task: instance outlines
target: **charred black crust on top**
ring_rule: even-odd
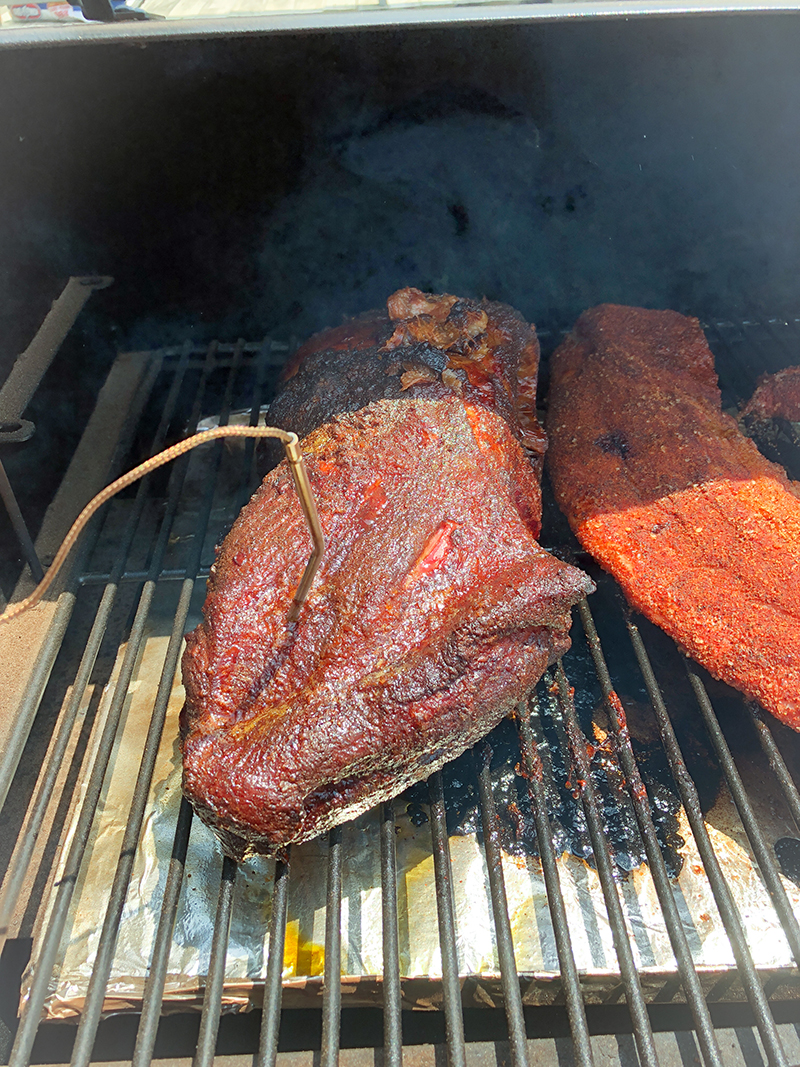
[[[595,444],[606,454],[615,454],[619,456],[624,460],[628,458],[631,448],[627,435],[622,430],[613,430],[602,435],[595,440]]]

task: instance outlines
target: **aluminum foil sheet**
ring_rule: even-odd
[[[60,966],[46,1009],[52,1019],[78,1014],[85,997],[141,755],[162,668],[179,582],[162,592],[132,684],[63,943]],[[106,1012],[139,1008],[155,935],[181,795],[177,721],[184,694],[178,673],[175,678],[104,1008]],[[382,967],[378,812],[370,812],[344,828],[343,839],[342,972],[345,1004],[378,1002]],[[439,1000],[441,969],[429,823],[416,826],[402,804],[397,804],[398,898],[401,973],[405,1006],[429,1007]],[[210,952],[222,857],[214,834],[194,819],[164,998],[166,1010],[200,1004]],[[499,975],[485,857],[476,833],[451,836],[459,962],[466,998],[475,1003],[495,1003],[499,993]],[[284,1004],[297,1005],[318,994],[324,962],[326,866],[327,843],[324,839],[293,849],[284,971]],[[551,1003],[559,1000],[559,968],[540,864],[536,857],[505,854],[503,864],[516,957],[527,1003]],[[791,952],[744,841],[733,807],[724,790],[708,820],[712,840],[742,915],[755,964],[761,971],[791,972]],[[227,960],[224,1004],[232,1009],[259,1005],[267,957],[273,861],[257,858],[240,866]],[[583,860],[564,854],[558,863],[575,955],[588,1002],[603,1000],[620,987],[620,978],[598,875]],[[734,959],[686,820],[680,812],[683,867],[672,887],[694,957],[708,988],[734,967]],[[619,880],[618,889],[646,995],[653,997],[675,978],[676,966],[651,876],[644,864]],[[124,651],[122,646],[92,736],[98,738]],[[793,906],[800,918],[800,888],[783,880]],[[65,835],[55,886],[72,836],[72,826]],[[775,837],[794,830],[775,825]]]

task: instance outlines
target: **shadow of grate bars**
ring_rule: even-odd
[[[193,592],[209,571],[203,554],[214,503],[223,443],[211,445],[207,484],[181,567],[164,565],[181,504],[189,457],[175,463],[160,501],[160,519],[144,564],[131,562],[147,526],[142,520],[153,499],[152,477],[140,482],[111,569],[89,569],[93,548],[102,532],[102,517],[85,540],[48,634],[41,662],[28,687],[16,742],[21,750],[53,664],[68,631],[77,599],[94,591],[97,604],[46,765],[30,807],[26,829],[4,883],[3,910],[7,918],[19,895],[92,672],[122,585],[141,585],[122,663],[91,766],[65,868],[46,927],[38,935],[35,970],[9,1061],[12,1067],[29,1065],[128,691],[158,583],[181,583],[145,746],[72,1055],[73,1067],[89,1065],[114,959],[121,918]],[[520,773],[528,792],[576,1066],[594,1063],[583,992],[563,896],[547,799],[552,766],[541,758],[541,708],[544,704],[569,756],[576,805],[583,809],[639,1060],[646,1067],[658,1064],[647,1005],[632,948],[633,934],[624,910],[585,733],[577,715],[566,664],[558,663],[516,713]],[[207,404],[211,376],[225,376],[218,412],[222,424],[243,404],[255,426],[287,346],[267,342],[174,347],[150,354],[153,367],[145,385],[162,406],[148,447],[151,455],[160,450],[180,419],[183,432],[193,433]],[[594,602],[580,603],[572,642],[585,641],[611,727],[615,748],[702,1057],[707,1067],[723,1067],[723,1058],[662,853],[650,803],[593,614]],[[736,973],[754,1014],[767,1062],[773,1067],[788,1065],[761,977],[754,962],[739,912],[706,828],[696,786],[687,769],[664,694],[636,618],[620,619],[648,694],[661,745],[689,823],[736,962]],[[473,752],[480,825],[512,1066],[523,1067],[529,1061],[521,977],[517,971],[502,862],[503,849],[490,772],[491,747],[484,741]],[[444,777],[439,771],[429,779],[430,827],[442,971],[441,990],[450,1066],[465,1067],[467,1060]],[[800,963],[800,927],[700,672],[686,661],[689,685],[763,882],[796,963]],[[180,805],[143,1000],[132,1064],[141,1067],[151,1063],[161,1016],[171,945],[194,816],[185,799]],[[389,801],[372,813],[379,827],[383,962],[384,1065],[401,1067],[403,1052],[395,803]],[[320,1067],[335,1067],[339,1058],[342,1001],[341,962],[342,871],[346,856],[340,827],[329,832]],[[256,1067],[274,1067],[278,1051],[287,914],[292,887],[292,858],[289,852],[275,863],[259,1044],[254,1050]],[[215,1057],[237,868],[227,857],[222,862],[214,933],[193,1066],[209,1067]],[[773,774],[775,787],[800,826],[800,792],[766,716],[748,703],[748,721]],[[736,342],[754,343],[750,325],[717,323],[710,332],[712,344],[725,351],[736,375]],[[233,519],[254,487],[254,442],[243,447]],[[767,323],[759,336],[768,345],[777,328]]]

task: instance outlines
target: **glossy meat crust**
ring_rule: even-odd
[[[268,475],[222,545],[211,577],[202,625],[188,636],[183,665],[186,699],[182,720],[184,791],[203,819],[217,830],[229,854],[270,853],[287,844],[311,838],[434,772],[490,730],[568,647],[569,607],[593,588],[588,578],[538,547],[527,518],[538,498],[538,482],[522,449],[500,416],[452,396],[439,400],[410,399],[380,402],[328,422],[302,443],[328,546],[322,567],[296,626],[286,624],[290,600],[310,551],[310,543],[285,463]]]
[[[585,312],[553,358],[548,424],[550,447],[548,463],[557,499],[584,547],[618,579],[631,603],[670,634],[680,646],[714,675],[751,696],[792,728],[800,729],[800,492],[779,467],[766,460],[722,410],[713,359],[697,320],[674,313],[606,305]]]

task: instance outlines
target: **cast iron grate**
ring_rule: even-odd
[[[140,586],[120,673],[92,765],[55,903],[36,950],[37,963],[9,1062],[22,1067],[30,1060],[126,698],[158,584],[179,581],[180,590],[152,717],[72,1057],[75,1066],[89,1064],[101,1016],[135,852],[193,592],[210,564],[204,555],[215,496],[215,477],[209,477],[182,567],[164,566],[189,464],[185,456],[166,477],[152,476],[138,485],[113,564],[106,571],[91,566],[91,552],[102,532],[96,524],[60,601],[42,657],[53,663],[67,632],[77,599],[94,590],[96,606],[50,755],[31,806],[26,833],[4,884],[5,907],[18,897],[83,697],[121,589],[133,582]],[[589,763],[592,741],[581,724],[564,665],[560,662],[516,714],[520,774],[526,779],[574,1049],[574,1062],[582,1067],[593,1062],[583,994],[559,878],[548,801],[548,768],[540,757],[539,701],[545,701],[565,740],[575,802],[583,813],[605,902],[639,1058],[643,1065],[657,1064],[653,1033],[620,899],[598,783]],[[194,432],[204,410],[217,410],[223,424],[244,401],[254,426],[269,395],[274,369],[285,357],[285,345],[240,343],[197,349],[190,345],[153,353],[152,395],[162,398],[138,430],[139,452],[155,453],[174,437]],[[613,730],[614,744],[705,1064],[722,1066],[723,1062],[707,1002],[675,900],[653,812],[589,603],[579,605],[573,642],[585,641]],[[702,858],[702,864],[734,953],[738,978],[753,1011],[769,1065],[787,1065],[762,978],[753,960],[740,914],[706,828],[697,787],[686,766],[668,704],[636,620],[623,612],[624,626],[649,698],[663,751]],[[491,776],[491,749],[485,741],[472,753],[512,1065],[528,1063],[522,989],[516,966],[501,858],[502,840]],[[440,771],[427,782],[442,965],[442,997],[450,1065],[464,1067],[466,1056],[444,778]],[[687,677],[712,746],[794,959],[800,963],[800,928],[782,883],[773,851],[760,826],[699,671],[686,660]],[[185,800],[181,803],[133,1057],[135,1067],[151,1063],[162,1009],[172,935],[183,881],[193,814]],[[403,1047],[395,840],[395,802],[380,807],[380,862],[383,915],[383,980],[384,1060],[388,1067],[400,1067]],[[338,1062],[342,1003],[340,981],[343,848],[340,828],[329,834],[320,1065],[332,1067]],[[275,867],[261,1033],[255,1061],[259,1067],[275,1064],[281,1014],[283,962],[292,859],[288,853]],[[217,1040],[237,864],[224,859],[194,1067],[212,1064]],[[745,710],[795,822],[800,827],[800,794],[771,728],[754,706]],[[743,372],[736,345],[753,343],[751,324],[718,324],[711,331],[712,343],[725,352],[735,392]],[[161,501],[160,521],[142,562],[132,563],[141,520],[154,497]],[[249,441],[242,455],[241,482],[230,522],[254,486],[254,445]],[[768,322],[758,325],[763,344],[773,339],[777,328]],[[224,445],[218,443],[209,470],[216,474]],[[30,700],[41,700],[41,689],[31,691]]]

